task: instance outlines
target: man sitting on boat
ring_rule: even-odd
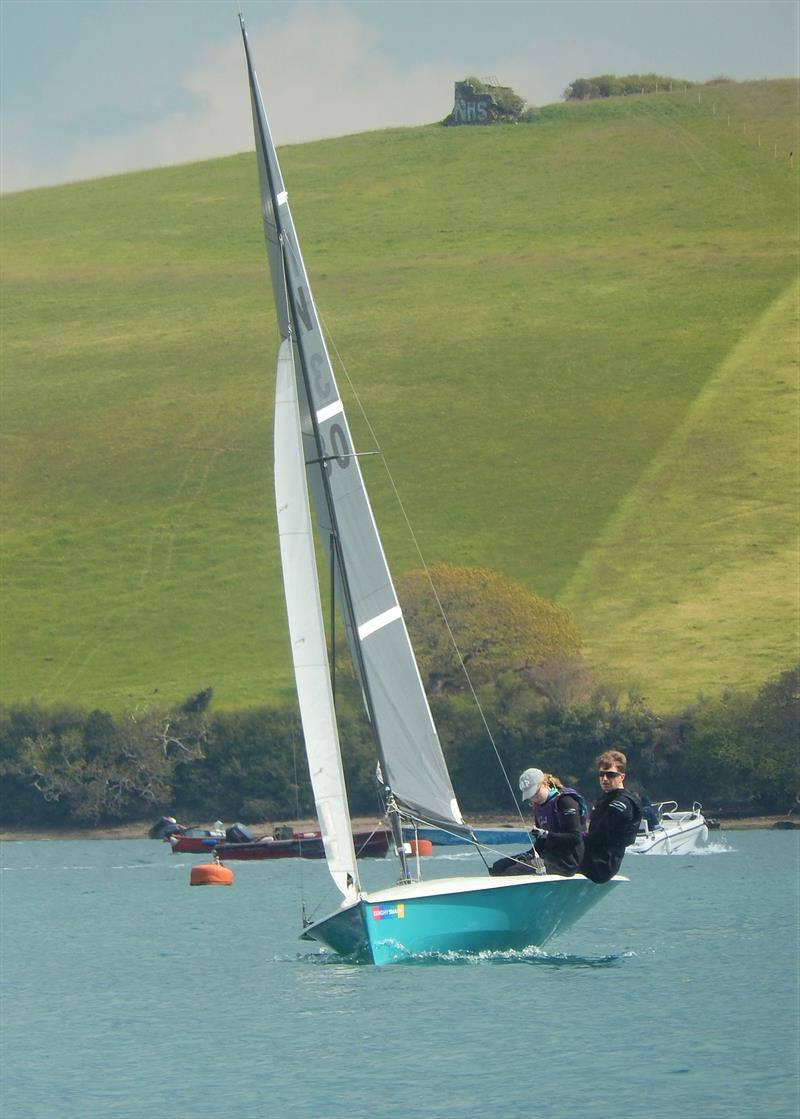
[[[647,829],[652,832],[658,825],[659,821],[654,807],[649,797],[645,793],[640,793],[639,796],[642,814],[642,821],[647,825]]]
[[[607,882],[618,872],[628,845],[635,841],[642,817],[641,805],[636,794],[624,788],[627,762],[625,754],[615,749],[603,753],[596,760],[602,794],[592,810],[589,827],[585,842],[585,849],[579,869],[588,878],[597,883]]]
[[[547,774],[537,768],[529,768],[520,776],[519,785],[522,799],[533,809],[535,823],[530,833],[534,838],[534,846],[520,855],[498,859],[489,869],[492,876],[537,873],[542,862],[546,873],[571,877],[577,871],[584,853],[584,830],[587,811],[584,799],[575,789],[566,786],[553,774]]]

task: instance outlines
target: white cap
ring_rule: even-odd
[[[519,779],[519,784],[522,800],[527,800],[531,798],[539,787],[544,779],[544,772],[537,768],[529,768],[522,773]]]

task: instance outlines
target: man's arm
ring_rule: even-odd
[[[610,838],[614,840],[619,839],[627,839],[633,824],[635,814],[633,801],[625,791],[620,788],[609,803],[607,817],[609,825]]]

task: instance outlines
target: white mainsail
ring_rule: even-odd
[[[298,698],[314,797],[328,864],[334,882],[345,897],[357,896],[358,888],[356,860],[347,801],[320,600],[313,534],[306,482],[302,439],[300,429],[293,350],[290,338],[281,343],[277,366],[274,433],[275,492],[284,588]]]
[[[452,830],[468,832],[460,813],[375,523],[311,292],[251,58],[246,33],[242,25],[249,77],[266,242],[280,335],[292,341],[307,481],[319,526],[321,547],[333,551],[336,594],[355,668],[360,679],[386,785],[401,811],[417,819]]]

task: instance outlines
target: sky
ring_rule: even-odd
[[[500,80],[535,106],[558,101],[572,79],[606,73],[651,72],[699,81],[723,74],[738,80],[797,76],[800,0],[240,0],[276,144],[285,144],[388,127],[430,123],[444,118],[453,106],[453,82],[468,75]],[[252,150],[252,126],[237,15],[238,0],[0,0],[0,189],[7,192]]]

